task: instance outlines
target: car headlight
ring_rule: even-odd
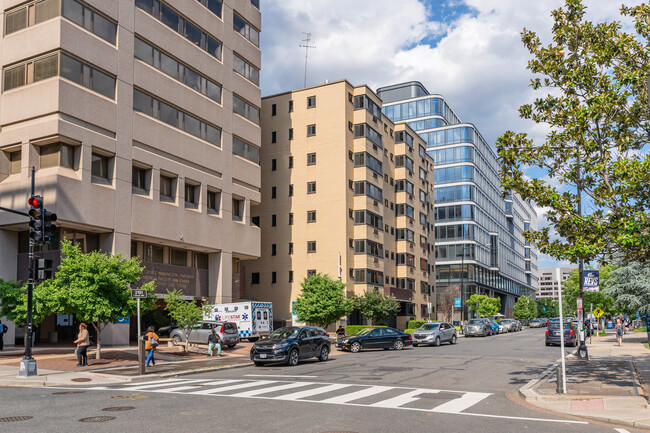
[[[430,334],[426,336],[426,339],[432,339],[434,336],[431,334]]]
[[[282,349],[286,348],[289,344],[288,342],[284,342],[282,343],[278,343],[273,345],[273,349],[276,350]]]

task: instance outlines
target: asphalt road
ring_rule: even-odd
[[[334,352],[328,362],[306,361],[296,367],[272,366],[258,368],[250,367],[199,374],[173,379],[94,389],[79,387],[75,389],[28,389],[6,388],[0,390],[0,417],[17,416],[34,416],[28,421],[0,422],[0,432],[71,432],[91,430],[98,432],[186,432],[193,431],[226,432],[479,432],[483,433],[536,431],[590,432],[615,432],[615,426],[590,423],[532,409],[518,399],[517,390],[560,357],[560,348],[545,347],[543,341],[544,329],[525,329],[521,332],[482,338],[460,338],[456,346],[406,348],[402,352],[375,350],[355,354]],[[115,417],[108,421],[88,423],[80,422],[83,417]],[[124,411],[104,411],[110,407],[132,408]]]

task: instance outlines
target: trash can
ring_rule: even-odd
[[[612,321],[608,321],[607,324],[607,329],[613,329],[613,323]]]

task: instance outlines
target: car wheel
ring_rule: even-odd
[[[230,344],[228,345],[227,346],[227,347],[232,349],[233,348],[237,345],[235,344]]]
[[[451,343],[452,345],[457,343],[457,336],[455,334],[452,336]]]
[[[441,343],[440,337],[438,337],[440,336],[436,337],[434,344],[437,347],[439,347]]]
[[[319,361],[321,361],[323,362],[328,360],[329,354],[329,348],[324,344],[321,349],[320,352],[320,356],[318,357]]]
[[[545,343],[546,346],[550,346],[551,344],[548,342]]]
[[[350,351],[354,353],[355,353],[359,352],[361,348],[361,344],[358,342],[353,342],[350,347]]]
[[[177,335],[174,335],[171,339],[173,345],[176,346],[180,345],[182,342],[181,337]]]
[[[414,342],[413,347],[418,347],[418,344],[415,344]]]
[[[394,349],[397,350],[402,350],[404,348],[404,344],[402,340],[396,340],[394,343]]]
[[[257,337],[250,337],[252,338],[248,338],[249,342],[254,342],[258,341],[259,338]]]
[[[292,366],[294,366],[298,365],[299,359],[299,353],[297,349],[292,349],[289,354],[288,358],[287,365]]]
[[[264,365],[264,363],[259,361],[254,361],[254,365],[257,367],[260,367]]]

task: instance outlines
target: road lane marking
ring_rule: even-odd
[[[156,384],[151,384],[143,385],[137,384],[128,386],[122,389],[128,391],[134,391],[147,390],[153,388],[158,388],[170,385],[176,385],[194,383],[211,381],[204,379],[197,380],[177,379],[168,380],[162,381]]]
[[[368,388],[363,390],[362,390],[327,399],[320,401],[322,403],[342,404],[381,393],[382,392],[394,389],[389,386],[372,386]]]
[[[628,433],[630,432],[625,429],[619,428],[615,428],[615,432],[616,431],[620,433]]]
[[[272,377],[293,378],[316,378],[319,376],[307,375],[294,375],[264,374],[247,374],[243,376],[246,377]]]
[[[191,394],[204,395],[214,394],[218,394],[227,391],[245,388],[260,386],[274,383],[278,383],[277,382],[262,380],[263,381],[258,381],[242,383],[223,387],[219,387],[210,389],[206,389],[199,391],[192,392]]]
[[[411,391],[389,399],[383,400],[372,404],[368,406],[372,407],[393,408],[398,408],[409,403],[416,401],[420,398],[416,397],[426,392],[438,392],[434,390],[414,389],[416,390]]]
[[[432,410],[436,412],[453,413],[458,413],[478,403],[491,395],[492,394],[487,393],[483,393],[474,392],[470,393],[465,393],[460,397],[449,401],[438,406]]]
[[[263,388],[255,390],[246,391],[229,395],[232,397],[249,397],[256,396],[262,394],[270,393],[290,389],[297,388],[315,384],[312,382],[295,382],[286,384]]]
[[[286,395],[273,398],[275,399],[282,400],[286,400],[293,401],[320,394],[341,389],[348,387],[355,386],[348,384],[317,384],[320,385],[328,385],[326,386],[320,386],[316,388],[310,390],[302,391]]]
[[[149,392],[164,393],[177,393],[183,391],[191,390],[195,389],[200,388],[200,385],[191,385],[187,386],[180,386],[171,388],[163,389],[154,389],[148,390]]]

